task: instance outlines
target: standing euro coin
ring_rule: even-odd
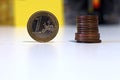
[[[39,42],[46,42],[51,41],[54,37],[55,39],[56,34],[57,35],[59,28],[59,24],[57,18],[55,17],[56,16],[51,13],[52,12],[45,11],[37,11],[39,12],[34,12],[36,13],[32,14],[28,21],[27,25],[27,29],[30,36],[35,40]]]

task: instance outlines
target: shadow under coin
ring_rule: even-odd
[[[44,42],[32,41],[22,41],[25,43],[56,43],[54,41]]]
[[[69,40],[69,42],[77,43],[76,42],[75,40]]]

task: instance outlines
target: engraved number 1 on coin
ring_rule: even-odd
[[[35,32],[39,32],[41,21],[42,17],[38,18],[37,17],[37,22]]]

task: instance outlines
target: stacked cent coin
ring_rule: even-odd
[[[92,43],[100,43],[101,42],[100,37],[99,31],[98,28],[98,16],[94,15],[84,15],[80,16],[77,16],[77,33],[75,33],[75,39],[77,42]]]

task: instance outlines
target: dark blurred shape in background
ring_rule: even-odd
[[[65,24],[68,25],[75,25],[76,23],[76,16],[81,15],[89,15],[87,14],[98,15],[99,17],[99,24],[118,24],[120,20],[119,17],[120,19],[120,7],[119,3],[120,5],[120,0],[64,0],[64,8],[65,20]],[[0,25],[10,25],[10,26],[14,25],[14,5],[13,7],[14,0],[0,0]]]
[[[14,23],[13,18],[14,20],[13,16],[14,18],[13,11],[13,0],[0,0],[0,25],[6,25],[4,26],[9,25],[13,25],[14,24],[13,21]]]
[[[64,7],[65,17],[65,21],[66,25],[75,25],[76,23],[76,16],[81,15],[90,15],[88,14],[93,15],[98,15],[99,17],[99,24],[117,24],[119,23],[119,19],[120,15],[119,16],[120,12],[120,7],[119,3],[120,5],[120,0],[64,0],[64,4],[65,8]]]

